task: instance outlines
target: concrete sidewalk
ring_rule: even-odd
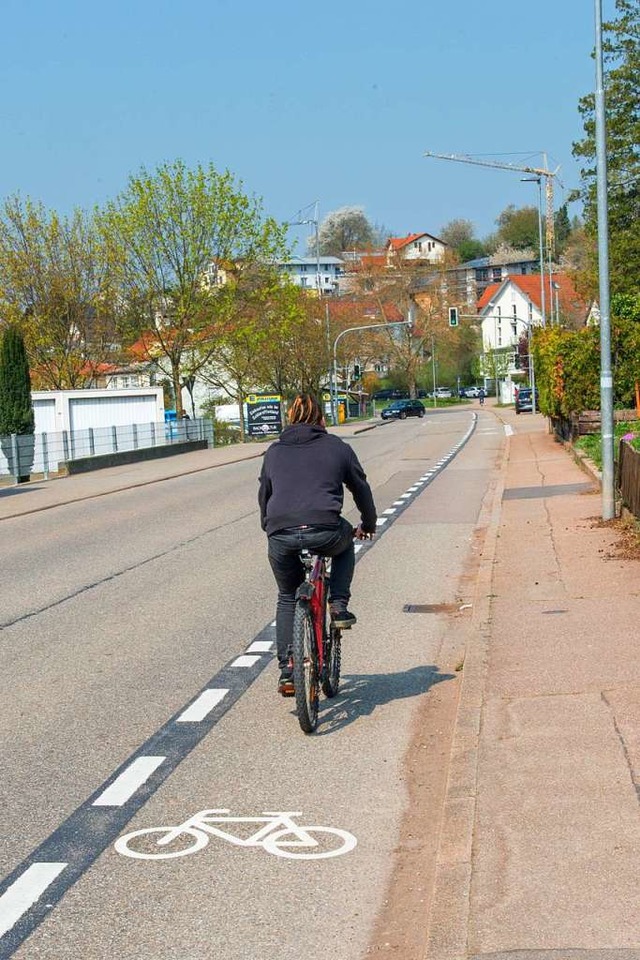
[[[547,432],[544,419],[497,409],[493,413],[515,432],[507,440],[502,482],[488,511],[486,537],[467,649],[449,775],[426,960],[489,958],[496,960],[622,960],[640,957],[640,631],[638,627],[639,564],[615,557],[616,532],[598,523],[601,507],[599,488]]]

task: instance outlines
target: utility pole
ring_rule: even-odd
[[[601,412],[602,491],[602,518],[607,520],[615,517],[614,482],[614,443],[613,384],[611,356],[610,294],[609,275],[608,214],[605,104],[603,74],[602,26],[602,0],[595,0],[596,68],[595,111],[596,133],[597,189],[598,247],[601,363],[600,380]]]

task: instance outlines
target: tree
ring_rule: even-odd
[[[193,375],[213,358],[217,347],[215,331],[238,315],[237,304],[246,293],[251,296],[265,266],[284,257],[284,227],[263,216],[261,202],[245,194],[243,188],[228,171],[220,173],[211,165],[189,170],[181,160],[159,166],[153,174],[143,169],[138,175],[130,177],[127,189],[100,214],[99,224],[116,266],[120,297],[128,310],[130,337],[137,338],[148,358],[166,365],[173,387],[178,416],[182,413],[181,382],[184,372]]]
[[[346,206],[328,214],[319,226],[318,238],[320,254],[340,257],[344,251],[363,250],[370,249],[376,245],[378,239],[376,229],[367,218],[362,207],[354,206]],[[310,245],[310,251],[315,252],[315,239]]]
[[[554,216],[554,225],[555,251],[558,256],[562,255],[566,249],[570,239],[572,231],[572,227],[568,212],[567,205],[565,202],[556,212]]]
[[[459,218],[451,221],[443,226],[439,233],[440,238],[456,252],[461,263],[487,254],[484,244],[475,237],[475,229],[473,223],[466,219]]]
[[[18,464],[14,464],[14,472],[19,483],[28,481],[33,462],[33,437],[35,426],[29,366],[22,332],[14,325],[9,325],[4,332],[0,348],[0,435],[3,452],[11,464],[13,457],[11,434],[18,434]]]
[[[35,382],[45,388],[58,389],[81,387],[92,379],[98,364],[114,358],[113,350],[117,343],[116,311],[107,252],[98,235],[93,217],[77,210],[67,219],[47,210],[41,205],[13,196],[4,203],[0,216],[0,305],[5,316],[19,325],[24,335]]]
[[[605,63],[605,85],[608,182],[610,277],[612,293],[634,293],[638,288],[640,269],[640,99],[637,94],[640,81],[640,8],[635,0],[616,0],[617,18],[603,25],[603,48]],[[581,169],[581,188],[572,196],[583,200],[586,232],[594,239],[597,235],[597,203],[595,121],[595,99],[592,93],[579,100],[578,108],[582,117],[585,134],[584,139],[573,144],[573,154],[587,164]],[[598,288],[597,249],[594,242],[583,282],[596,297]]]
[[[509,205],[496,219],[497,231],[490,240],[493,249],[503,246],[511,247],[517,250],[523,250],[528,248],[539,249],[539,227],[538,210],[533,206],[528,206],[517,208],[513,205]]]

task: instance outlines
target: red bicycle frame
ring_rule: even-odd
[[[310,556],[305,560],[303,556],[307,572],[305,581],[298,590],[298,596],[305,599],[309,602],[314,631],[318,660],[318,671],[320,675],[324,665],[324,642],[326,599],[326,559],[321,556]]]

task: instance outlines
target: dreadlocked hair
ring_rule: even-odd
[[[321,424],[324,418],[324,414],[321,406],[313,395],[305,393],[300,393],[294,399],[288,411],[287,415],[290,425],[302,423],[317,425]]]

